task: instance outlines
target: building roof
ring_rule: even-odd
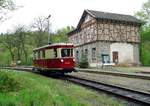
[[[107,19],[111,20],[124,21],[128,22],[141,23],[141,21],[133,16],[129,15],[127,15],[112,13],[105,12],[90,10],[84,10],[86,11],[94,17],[94,18],[99,19]]]
[[[68,35],[75,33],[80,29],[80,27],[84,20],[86,15],[88,14],[92,17],[98,20],[102,20],[103,19],[107,20],[111,20],[123,22],[135,23],[141,25],[142,23],[142,21],[133,16],[129,15],[127,15],[112,13],[104,12],[92,10],[84,10],[84,11],[80,20],[78,24],[76,29],[68,33]]]

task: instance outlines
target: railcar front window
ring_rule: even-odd
[[[62,57],[72,57],[73,55],[73,49],[62,49],[61,52]]]

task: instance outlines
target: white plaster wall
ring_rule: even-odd
[[[133,63],[134,62],[133,51],[133,45],[128,43],[114,43],[110,45],[111,56],[110,54],[111,58],[111,61],[113,61],[113,56],[112,52],[114,51],[118,51],[118,57],[119,63]]]

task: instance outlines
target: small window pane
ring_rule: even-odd
[[[88,50],[86,48],[85,50],[85,54],[87,57],[88,53]]]
[[[38,51],[38,59],[40,59],[40,51]]]
[[[61,52],[61,56],[64,57],[72,57],[73,55],[73,49],[62,49]]]
[[[42,58],[45,58],[45,51],[43,49],[42,54]]]
[[[96,48],[92,48],[92,60],[96,60]]]
[[[54,52],[54,57],[57,57],[57,49],[55,47]]]

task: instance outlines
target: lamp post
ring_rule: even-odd
[[[48,31],[47,29],[48,33],[48,44],[51,44],[50,40],[49,27],[49,18],[52,16],[50,15],[46,18],[48,21]]]

